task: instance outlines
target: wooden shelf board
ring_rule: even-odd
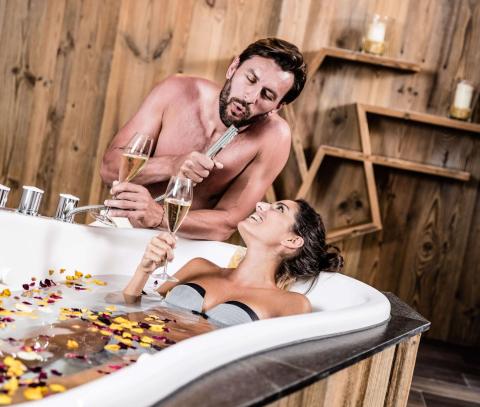
[[[369,64],[410,72],[420,72],[421,68],[420,64],[406,60],[383,56],[375,55],[357,51],[347,49],[331,47],[325,47],[319,52],[323,52],[325,58],[326,57],[341,59]]]
[[[376,225],[373,223],[365,223],[367,224],[362,224],[344,228],[332,230],[327,233],[326,239],[328,243],[331,243],[345,239],[354,237],[379,231],[382,229],[381,226]]]
[[[401,119],[408,121],[417,122],[437,126],[472,132],[480,134],[480,123],[476,123],[466,122],[445,117],[424,113],[412,111],[396,109],[386,107],[364,104],[358,104],[361,109],[368,113],[374,114],[376,115]]]
[[[377,155],[369,155],[358,151],[328,146],[321,146],[325,153],[327,155],[359,161],[369,161],[374,164],[383,166],[433,175],[456,179],[462,181],[468,181],[471,174],[465,171],[449,169],[432,165],[429,165],[407,160]]]

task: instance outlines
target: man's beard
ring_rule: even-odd
[[[269,114],[267,113],[259,114],[250,117],[251,113],[251,110],[249,106],[245,101],[235,97],[230,98],[231,86],[231,79],[227,79],[220,93],[219,102],[219,111],[220,117],[224,125],[228,127],[232,125],[238,128],[250,125],[263,119]],[[236,119],[227,113],[228,107],[234,102],[240,105],[244,108],[245,113],[243,118]]]

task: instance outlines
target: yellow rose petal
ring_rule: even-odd
[[[153,343],[154,340],[150,337],[146,336],[143,336],[141,339],[142,342],[147,343]]]
[[[79,278],[83,277],[83,273],[79,271],[76,270],[75,273],[74,272],[76,278]]]
[[[24,397],[28,400],[38,400],[43,398],[42,389],[38,387],[33,388],[31,387],[30,387],[23,391],[23,393]]]
[[[12,398],[5,394],[1,394],[0,392],[0,405],[7,405],[11,404],[12,400]]]
[[[49,269],[48,272],[50,276],[54,274],[55,272],[55,270],[53,269]]]
[[[50,384],[49,387],[51,391],[56,392],[62,392],[66,391],[66,389],[63,385],[59,384]]]
[[[5,390],[7,391],[9,395],[13,395],[16,391],[18,388],[19,384],[17,378],[14,377],[4,384],[3,385],[3,390]]]
[[[0,310],[0,316],[5,316],[12,315],[12,312],[8,310]]]
[[[120,346],[116,344],[109,344],[104,346],[104,349],[110,351],[115,352],[119,350],[120,350]]]
[[[105,330],[100,330],[99,332],[103,335],[107,336],[111,336],[112,334],[112,332]]]
[[[117,310],[116,306],[112,305],[111,306],[107,306],[105,309],[108,311],[109,311],[113,312]]]
[[[67,348],[70,349],[77,349],[79,347],[78,343],[74,340],[69,339],[67,342]]]
[[[128,346],[131,346],[132,344],[132,340],[128,338],[120,338],[119,341]]]
[[[164,325],[155,324],[151,324],[149,329],[154,332],[163,332],[164,330]]]
[[[7,288],[3,290],[0,293],[0,297],[7,297],[11,296],[11,292],[10,289]]]

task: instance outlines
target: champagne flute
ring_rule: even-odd
[[[169,231],[175,236],[176,231],[177,231],[185,218],[191,206],[193,194],[193,188],[191,179],[178,176],[172,176],[169,181],[165,195],[164,204],[164,209]],[[167,274],[168,261],[165,259],[164,270],[159,274],[152,274],[152,277],[160,280],[177,282],[180,281],[176,278]]]
[[[125,148],[122,148],[123,152],[122,153],[119,172],[119,182],[130,182],[145,166],[150,156],[152,148],[153,142],[152,138],[147,135],[136,132]],[[91,216],[100,222],[108,226],[116,227],[116,225],[108,214],[110,207],[107,207],[106,212],[90,212]]]

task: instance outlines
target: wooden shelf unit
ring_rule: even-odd
[[[353,150],[323,145],[319,147],[308,170],[302,177],[303,182],[295,198],[305,198],[316,176],[324,158],[328,156],[363,162],[372,221],[354,226],[349,226],[330,231],[327,236],[328,241],[332,242],[374,232],[382,229],[381,215],[373,169],[373,165],[380,165],[420,173],[449,178],[459,181],[467,181],[472,177],[469,172],[441,167],[397,158],[373,154],[371,148],[371,142],[367,114],[374,114],[387,117],[459,130],[480,133],[480,124],[457,122],[456,120],[418,112],[407,111],[365,104],[355,103],[362,151]]]
[[[370,202],[371,218],[370,222],[329,231],[326,240],[337,241],[346,238],[374,232],[382,229],[381,217],[373,169],[373,165],[379,165],[419,173],[443,177],[465,182],[470,179],[471,174],[465,171],[441,167],[372,153],[368,121],[368,115],[375,115],[469,132],[480,133],[480,124],[460,121],[445,117],[419,112],[395,109],[367,104],[356,103],[356,109],[362,149],[358,151],[330,146],[321,146],[317,151],[309,168],[306,162],[301,136],[302,126],[297,120],[293,108],[289,104],[285,110],[285,115],[292,128],[292,145],[302,184],[297,194],[297,198],[305,197],[312,184],[325,156],[329,156],[362,162],[365,172],[368,196]],[[331,47],[324,47],[314,53],[309,62],[309,82],[327,58],[333,58],[378,66],[410,73],[416,73],[421,71],[421,64],[414,62],[390,57],[374,55],[346,49]],[[275,200],[275,192],[271,187],[267,195],[271,201]]]

